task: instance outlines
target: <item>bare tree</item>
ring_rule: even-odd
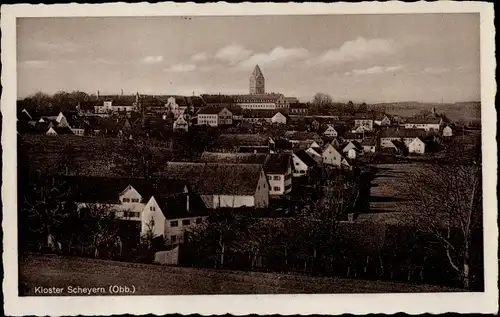
[[[456,272],[457,276],[462,282],[464,288],[468,288],[471,280],[471,249],[472,237],[475,230],[481,230],[482,224],[482,184],[481,165],[474,163],[466,164],[430,164],[407,174],[405,185],[407,195],[413,202],[411,208],[415,217],[415,222],[421,230],[432,233],[439,242],[440,247],[445,253],[449,266]]]
[[[313,98],[313,104],[318,107],[323,107],[331,105],[333,101],[331,96],[327,94],[323,93],[316,93]]]

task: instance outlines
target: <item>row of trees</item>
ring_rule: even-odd
[[[316,93],[313,97],[311,108],[309,111],[311,114],[326,115],[331,115],[329,114],[338,115],[352,115],[356,113],[362,113],[375,114],[374,109],[370,109],[366,103],[362,103],[356,106],[352,101],[345,103],[334,102],[331,96],[327,94],[323,93]]]
[[[38,92],[22,99],[18,101],[18,110],[26,109],[29,111],[43,112],[52,111],[66,111],[75,109],[79,103],[87,102],[91,100],[95,100],[96,96],[87,94],[87,93],[79,91],[68,92],[60,91],[52,95],[47,94],[42,92]]]

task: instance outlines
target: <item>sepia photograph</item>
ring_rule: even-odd
[[[83,14],[83,6],[72,5],[51,17],[43,7],[38,14],[6,14],[2,8],[2,47],[10,47],[9,55],[2,50],[2,84],[9,97],[2,95],[3,205],[10,218],[4,220],[4,269],[10,259],[9,291],[19,302],[60,303],[78,296],[79,304],[94,297],[139,303],[133,296],[195,299],[199,295],[272,295],[264,302],[272,306],[274,295],[331,296],[352,294],[352,300],[387,294],[387,304],[401,296],[484,296],[493,294],[493,302],[477,300],[498,309],[496,256],[497,230],[494,54],[494,28],[484,37],[485,10],[493,28],[492,7],[479,5],[472,10],[416,11],[311,12],[270,10],[243,14],[244,4],[233,6],[222,14],[203,9],[204,5],[188,10],[133,13],[134,5],[120,4],[126,14]]]

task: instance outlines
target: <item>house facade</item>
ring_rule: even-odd
[[[418,137],[408,144],[408,152],[411,153],[420,154],[424,154],[426,145],[419,137]]]
[[[354,123],[356,127],[362,127],[364,131],[372,131],[373,129],[373,119],[365,118],[355,118]]]
[[[324,164],[328,165],[341,166],[343,157],[340,153],[333,145],[329,144],[327,144],[323,150],[322,155],[321,153],[323,165]]]
[[[312,168],[317,164],[315,160],[310,157],[304,150],[300,150],[292,154],[293,173],[293,177],[302,177],[308,175],[311,168]]]
[[[180,115],[173,123],[173,130],[176,131],[183,131],[187,132],[189,128],[189,124],[184,117],[184,115]]]
[[[233,116],[231,112],[225,107],[213,107],[205,107],[199,110],[197,115],[198,125],[207,125],[215,127],[222,125],[231,125],[233,122]]]
[[[333,125],[328,125],[326,130],[322,134],[328,137],[338,137],[338,133],[335,129]]]
[[[440,118],[436,118],[432,117],[434,118],[409,118],[405,120],[407,121],[403,124],[406,129],[422,129],[426,131],[439,131],[440,127],[442,123],[442,119]]]
[[[442,133],[443,137],[449,137],[453,136],[453,131],[451,127],[450,126],[446,126],[445,128],[444,126]]]

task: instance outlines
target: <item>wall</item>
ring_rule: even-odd
[[[218,115],[219,124],[222,125],[232,125],[232,114],[227,108],[223,108],[219,114]]]
[[[165,230],[165,218],[161,210],[153,196],[144,207],[141,217],[141,236],[147,233],[148,229],[149,231],[148,225],[152,219],[154,222],[153,232],[155,236],[159,236],[164,234]]]
[[[292,163],[294,168],[293,177],[299,177],[307,175],[308,166],[304,163],[294,154],[293,153],[292,159]],[[300,172],[303,171],[303,173]]]
[[[285,186],[284,181],[285,175],[279,174],[267,174],[267,178],[269,183],[270,190],[269,191],[269,195],[275,196],[276,195],[283,195],[284,193],[284,188]],[[280,187],[276,191],[275,187]]]
[[[322,154],[323,162],[324,164],[340,166],[341,164],[342,157],[334,147],[330,145],[326,148]]]
[[[425,153],[425,144],[419,139],[415,139],[414,141],[409,144],[409,152],[412,153],[416,153],[421,154]]]
[[[226,195],[214,195],[212,196],[213,200],[213,208],[223,207],[236,208],[247,206],[249,207],[253,207],[255,202],[254,196],[246,196],[238,195],[240,196]]]
[[[194,216],[189,217],[178,218],[172,219],[166,219],[164,222],[164,231],[162,233],[166,239],[167,244],[176,244],[184,242],[184,232],[193,228],[202,223],[206,220],[207,216]],[[189,224],[183,224],[183,221],[189,221]],[[177,225],[174,225],[176,221]],[[175,238],[172,237],[175,236]]]
[[[258,183],[255,194],[255,207],[260,208],[267,208],[269,205],[269,184],[267,180],[266,176],[263,170],[261,170],[261,171]]]
[[[216,127],[217,125],[218,127],[218,115],[216,114],[198,114],[198,125],[205,125],[205,124]]]

